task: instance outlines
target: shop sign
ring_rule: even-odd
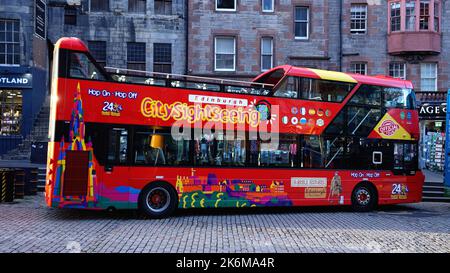
[[[420,106],[419,111],[419,116],[422,117],[426,117],[430,118],[437,117],[445,117],[446,113],[446,103],[438,105],[433,105],[425,104]]]
[[[39,0],[35,0],[35,23],[34,21],[35,29],[35,34],[41,38],[46,40],[46,5],[45,1]]]
[[[0,88],[32,88],[32,74],[28,73],[24,74],[10,74],[6,75],[0,73]]]

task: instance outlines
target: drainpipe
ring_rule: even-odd
[[[339,71],[342,71],[342,67],[343,47],[342,30],[343,26],[343,0],[340,0],[339,15],[340,22],[339,25],[339,64]]]
[[[185,48],[185,75],[187,75],[189,74],[188,67],[189,67],[188,63],[189,57],[188,58],[189,40],[189,12],[189,7],[188,9],[189,4],[189,0],[186,0],[184,1],[185,5]]]

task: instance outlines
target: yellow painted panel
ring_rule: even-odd
[[[412,139],[410,134],[391,116],[387,112],[383,118],[382,118],[374,129],[383,139],[409,140],[411,140]]]
[[[340,72],[323,70],[315,69],[309,69],[318,75],[321,79],[326,80],[338,81],[345,82],[357,83],[357,82],[354,78],[349,75],[345,73]]]

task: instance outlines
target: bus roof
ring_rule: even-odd
[[[254,82],[263,82],[276,85],[285,75],[292,76],[312,78],[336,81],[345,82],[349,82],[396,87],[401,88],[414,88],[410,81],[398,79],[382,75],[376,76],[368,76],[357,74],[332,71],[293,66],[289,65],[282,65],[271,69],[265,72],[253,79]]]
[[[67,49],[78,51],[87,52],[89,51],[85,44],[84,45],[83,41],[78,38],[74,37],[64,37],[59,39],[56,45],[57,47]]]

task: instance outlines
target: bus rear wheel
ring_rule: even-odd
[[[361,212],[365,212],[372,211],[375,207],[377,203],[377,195],[376,191],[372,185],[368,183],[361,183],[356,186],[352,193],[352,206],[355,211]]]
[[[143,213],[151,218],[157,218],[155,219],[165,218],[169,216],[174,212],[177,207],[178,201],[178,197],[176,192],[171,185],[165,182],[158,181],[150,184],[142,190],[139,200],[139,208]]]

